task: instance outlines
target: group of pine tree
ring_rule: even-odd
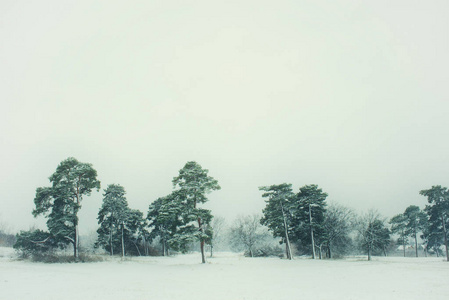
[[[449,220],[449,189],[437,186],[419,192],[429,201],[424,210],[412,205],[406,208],[404,212],[393,217],[388,221],[373,210],[362,216],[357,216],[351,209],[335,204],[326,204],[327,194],[315,184],[301,187],[297,193],[293,193],[292,184],[283,184],[259,187],[266,204],[262,216],[240,217],[230,231],[233,241],[240,245],[249,256],[255,256],[257,251],[265,255],[271,252],[256,248],[263,235],[260,230],[265,228],[283,246],[286,259],[292,259],[294,253],[308,254],[315,258],[333,258],[335,253],[343,256],[355,244],[371,259],[372,255],[386,255],[391,245],[400,245],[405,253],[410,237],[414,242],[414,249],[417,257],[420,246],[425,255],[430,252],[440,255],[443,244],[448,262],[447,224]],[[211,255],[219,228],[214,226],[213,217],[210,210],[201,207],[208,199],[207,194],[220,188],[217,180],[208,175],[208,171],[195,162],[187,162],[173,181],[173,192],[150,203],[146,217],[141,211],[129,208],[125,188],[118,184],[110,184],[104,189],[102,205],[98,213],[97,248],[101,247],[111,255],[152,255],[150,245],[156,241],[160,246],[162,255],[167,255],[171,252],[188,252],[194,244],[199,246],[203,264],[206,260],[205,245],[210,245]],[[21,231],[16,237],[15,248],[26,254],[43,253],[73,245],[73,256],[77,260],[80,254],[80,242],[78,226],[78,215],[83,197],[90,195],[93,190],[100,191],[100,182],[97,178],[97,173],[91,164],[80,162],[74,158],[68,158],[60,163],[49,179],[52,186],[36,188],[34,216],[42,215],[46,217],[48,231],[38,230]],[[399,237],[396,241],[392,240],[393,235]]]

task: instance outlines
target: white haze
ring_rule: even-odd
[[[10,224],[13,230],[25,229],[34,224],[42,227],[44,220],[31,217],[35,188],[49,185],[48,179],[60,162],[70,156],[94,165],[104,188],[113,182],[125,186],[130,207],[146,212],[150,202],[171,192],[171,180],[187,161],[195,160],[220,182],[222,190],[211,194],[208,206],[215,214],[230,218],[238,214],[260,212],[264,205],[258,186],[287,182],[293,184],[295,191],[304,184],[318,184],[329,196],[329,200],[363,211],[374,207],[387,217],[402,212],[410,203],[424,207],[425,201],[417,192],[437,184],[448,186],[449,172],[448,112],[449,26],[447,1],[82,1],[19,1],[5,0],[0,2],[0,221]],[[96,228],[96,216],[103,196],[96,192],[84,199],[80,217],[82,235]]]

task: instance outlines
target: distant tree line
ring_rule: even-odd
[[[332,258],[357,253],[365,253],[370,261],[372,255],[385,255],[399,243],[404,253],[410,237],[414,242],[415,255],[418,256],[418,239],[422,240],[423,254],[434,253],[441,256],[444,244],[448,261],[447,238],[447,226],[449,215],[449,192],[447,188],[436,186],[419,192],[429,200],[424,210],[412,205],[406,208],[404,213],[396,215],[388,221],[373,210],[359,217],[351,209],[337,204],[328,204],[326,200],[328,195],[315,184],[302,186],[295,194],[290,183],[259,187],[266,204],[261,215],[239,216],[227,231],[224,218],[213,218],[210,210],[200,207],[208,201],[207,194],[220,188],[217,180],[208,175],[208,170],[193,162],[187,162],[172,181],[174,191],[150,203],[146,216],[141,211],[129,208],[125,188],[118,184],[110,184],[104,189],[103,200],[97,219],[99,225],[95,247],[104,249],[111,255],[154,255],[152,245],[159,244],[161,256],[175,252],[186,253],[197,246],[201,253],[202,263],[206,262],[206,247],[212,257],[215,247],[226,240],[232,249],[244,251],[249,257],[277,255],[292,259],[294,254],[309,255],[314,259]],[[49,179],[52,186],[36,188],[34,216],[42,215],[47,218],[47,231],[37,230],[22,231],[16,235],[14,247],[26,255],[46,253],[72,245],[75,260],[79,259],[80,247],[78,224],[78,215],[83,197],[90,195],[93,189],[99,191],[100,185],[96,171],[91,164],[82,163],[74,158],[68,158],[60,163]],[[278,239],[278,243],[273,243],[273,238]],[[399,237],[394,241],[393,236]]]
[[[173,179],[173,192],[167,196],[159,198],[151,204],[146,217],[138,210],[129,208],[124,187],[118,184],[110,184],[104,191],[102,205],[97,216],[99,227],[97,231],[98,237],[94,247],[101,247],[112,255],[117,254],[124,255],[149,255],[149,246],[152,241],[159,240],[163,248],[162,254],[167,255],[171,249],[186,253],[194,242],[198,242],[201,250],[202,262],[205,263],[205,244],[213,245],[213,233],[211,224],[213,217],[210,211],[199,206],[208,201],[206,194],[214,190],[219,190],[218,181],[208,175],[208,171],[195,162],[188,162],[179,172],[178,176]],[[84,196],[89,196],[93,189],[100,190],[100,182],[97,178],[97,173],[91,164],[82,163],[74,158],[68,158],[60,163],[55,172],[50,177],[51,187],[38,187],[34,201],[36,207],[33,211],[33,216],[44,215],[47,219],[47,231],[38,230],[22,231],[16,236],[17,240],[13,246],[26,255],[41,254],[57,249],[64,249],[69,245],[73,246],[73,253],[75,260],[79,259],[80,243],[78,225],[78,212],[81,207],[81,202]]]
[[[423,249],[425,256],[430,251],[438,256],[442,254],[442,246],[444,245],[447,260],[449,261],[447,234],[447,226],[449,219],[449,189],[439,186],[434,186],[430,189],[420,191],[420,194],[427,197],[428,205],[422,210],[417,206],[412,205],[406,208],[404,212],[393,217],[389,222],[378,213],[372,210],[362,216],[357,216],[349,209],[335,204],[328,206],[326,202],[327,195],[316,185],[308,185],[301,187],[296,195],[292,190],[291,184],[285,184],[266,186],[258,188],[265,193],[261,196],[266,198],[266,206],[260,223],[266,225],[275,237],[280,238],[280,243],[285,245],[285,255],[287,259],[292,259],[292,242],[302,254],[311,254],[313,259],[326,257],[331,259],[334,253],[345,255],[351,248],[353,253],[354,245],[367,255],[370,261],[373,254],[377,255],[382,254],[386,256],[389,249],[396,244],[391,236],[396,234],[405,254],[406,245],[411,237],[414,241],[415,256],[418,256],[418,237],[423,240]]]

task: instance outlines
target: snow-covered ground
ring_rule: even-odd
[[[390,299],[447,299],[449,292],[449,264],[441,258],[375,258],[370,262],[355,257],[342,260],[315,260],[300,258],[291,261],[275,258],[246,258],[238,254],[224,253],[217,253],[215,258],[209,258],[207,264],[201,265],[199,254],[180,255],[173,257],[145,257],[122,260],[113,258],[104,262],[69,264],[48,264],[19,261],[12,259],[13,252],[6,248],[0,248],[0,299],[135,299],[205,299],[209,300],[226,299]]]

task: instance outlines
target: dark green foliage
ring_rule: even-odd
[[[115,253],[121,253],[123,257],[125,254],[132,255],[141,255],[141,246],[143,241],[148,234],[145,228],[146,224],[141,211],[129,209],[125,195],[126,193],[124,188],[117,184],[111,184],[105,189],[103,203],[98,214],[98,222],[101,226],[97,231],[98,237],[95,247],[101,246],[112,255]]]
[[[403,249],[403,254],[405,258],[406,243],[407,244],[408,242],[408,235],[406,231],[407,223],[407,219],[405,215],[403,214],[398,214],[390,219],[389,223],[391,224],[391,229],[392,233],[400,235],[399,236],[399,243],[402,245]]]
[[[93,169],[91,164],[82,163],[73,158],[68,158],[60,163],[55,172],[49,177],[52,187],[40,187],[36,189],[35,206],[33,213],[35,217],[41,214],[47,217],[47,226],[51,234],[59,243],[72,244],[74,248],[74,256],[78,257],[79,253],[78,222],[78,218],[77,213],[81,207],[81,203],[83,196],[90,195],[93,188],[94,189],[100,190],[100,183],[97,179],[97,171]]]
[[[259,190],[264,191],[261,197],[267,198],[266,202],[266,206],[263,210],[263,216],[261,220],[261,224],[267,226],[272,233],[274,237],[278,237],[281,238],[281,243],[285,243],[286,247],[286,255],[288,259],[292,258],[290,242],[290,237],[293,232],[293,218],[292,211],[295,195],[292,190],[291,184],[282,183],[284,184],[259,187]]]
[[[169,252],[168,241],[172,239],[176,233],[178,226],[181,226],[183,222],[182,217],[183,205],[179,196],[176,192],[164,197],[159,198],[150,204],[147,216],[148,224],[151,232],[150,235],[150,240],[158,237],[162,246],[162,253],[165,257]]]
[[[214,190],[221,190],[217,180],[208,175],[208,170],[203,168],[197,163],[192,161],[187,163],[179,172],[179,175],[173,179],[173,185],[179,198],[183,208],[181,218],[184,224],[179,226],[176,232],[170,240],[170,246],[181,251],[185,251],[188,244],[195,240],[199,241],[202,255],[202,262],[205,263],[204,244],[211,239],[212,232],[210,229],[210,224],[212,217],[210,210],[198,208],[197,205],[208,201],[206,194]],[[193,224],[198,223],[198,228]]]
[[[427,225],[427,216],[425,212],[421,210],[418,206],[410,205],[412,206],[407,207],[403,215],[406,220],[406,234],[414,239],[415,243],[415,254],[418,258],[418,243],[417,241],[419,232],[422,232]]]
[[[437,248],[438,244],[445,244],[447,262],[449,261],[448,240],[447,225],[449,222],[449,190],[445,187],[438,185],[426,190],[421,190],[420,194],[427,197],[429,205],[426,205],[425,210],[429,218],[428,220],[427,235],[429,246],[433,248]]]
[[[51,234],[47,232],[38,229],[36,230],[22,231],[16,235],[16,241],[13,247],[20,252],[22,257],[27,257],[52,251],[58,248],[64,248],[66,243],[62,243]]]
[[[272,233],[274,237],[278,237],[282,238],[282,242],[285,242],[286,238],[286,231],[284,225],[284,215],[288,226],[287,231],[290,235],[291,230],[291,226],[288,225],[292,223],[292,216],[290,208],[292,207],[292,203],[295,196],[291,188],[292,184],[284,184],[259,187],[259,190],[264,191],[262,197],[266,198],[266,206],[263,210],[263,216],[261,219],[261,224],[267,226]]]
[[[314,247],[321,247],[320,245],[325,244],[324,229],[323,227],[325,218],[326,205],[325,201],[328,195],[321,190],[317,185],[307,185],[302,187],[301,187],[297,195],[292,209],[294,217],[295,228],[294,229],[296,239],[300,240],[304,244],[309,244],[314,257],[315,259],[315,251]]]

